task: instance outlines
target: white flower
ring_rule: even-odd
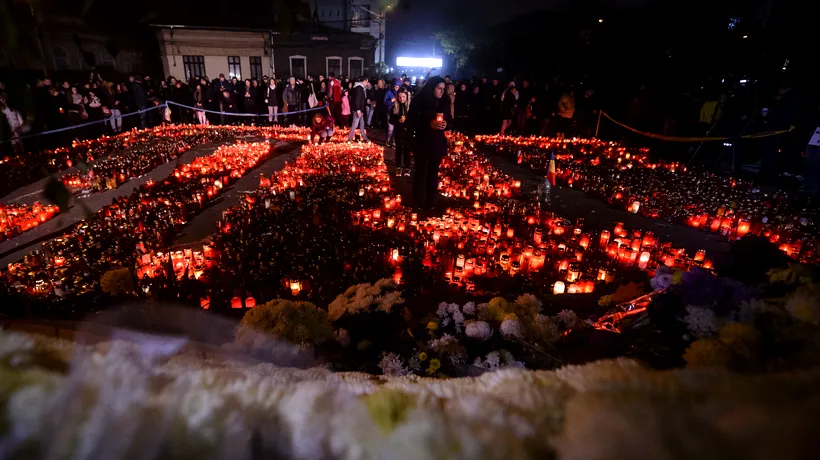
[[[567,329],[569,329],[575,326],[578,320],[576,313],[571,310],[565,309],[560,311],[557,315],[558,319],[562,322]]]
[[[476,308],[474,302],[468,302],[462,307],[462,311],[464,315],[470,316],[474,316],[476,313]]]
[[[449,334],[445,334],[440,338],[431,340],[428,344],[430,348],[439,353],[443,353],[449,350],[453,349],[458,346],[458,342],[457,338]]]
[[[456,331],[460,333],[465,320],[464,315],[459,310],[455,310],[452,314],[453,322],[454,320]]]
[[[385,375],[394,376],[398,376],[407,375],[409,372],[399,357],[393,353],[385,353],[380,361],[379,366]]]
[[[471,338],[478,340],[484,341],[490,338],[492,334],[492,330],[490,326],[487,322],[481,321],[473,321],[466,324],[466,335]]]
[[[517,319],[505,319],[501,324],[500,329],[502,333],[505,337],[510,337],[521,338],[522,334],[520,321],[516,318]]]
[[[437,316],[441,319],[443,319],[449,315],[449,305],[445,302],[441,302],[438,307],[436,312]]]
[[[486,357],[486,367],[493,369],[500,367],[501,363],[501,359],[500,355],[497,351],[493,351],[488,353]]]
[[[719,328],[716,320],[716,316],[713,310],[708,307],[702,307],[690,305],[686,307],[687,314],[684,320],[690,332],[697,337],[706,337],[713,336]]]

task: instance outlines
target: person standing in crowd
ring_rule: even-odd
[[[361,140],[368,143],[365,124],[365,111],[367,106],[366,87],[366,77],[361,77],[355,83],[352,91],[350,94],[350,107],[353,119],[348,140],[352,141],[355,137],[356,128],[360,130]]]
[[[305,125],[308,115],[307,110],[309,107],[309,101],[312,88],[309,82],[299,79],[297,82],[297,88],[299,92],[299,96],[300,100],[299,109],[301,112],[298,116],[298,120],[300,120],[300,125]]]
[[[193,94],[194,103],[197,110],[195,110],[195,116],[198,124],[203,125],[209,125],[204,108],[206,103],[205,96],[202,84],[197,84]]]
[[[300,98],[300,92],[296,85],[296,80],[293,76],[288,79],[288,86],[284,89],[283,98],[284,105],[283,110],[286,113],[299,110]],[[296,119],[294,115],[286,115],[286,123],[295,124]]]
[[[366,107],[365,108],[365,124],[367,128],[372,128],[372,120],[376,103],[375,102],[375,88],[371,84],[369,80],[365,80]]]
[[[412,139],[407,127],[407,117],[410,111],[411,100],[409,92],[405,91],[400,91],[397,95],[395,104],[390,115],[390,124],[394,126],[394,135],[396,148],[395,151],[396,177],[410,176],[410,159],[409,144]]]
[[[189,107],[194,106],[194,102],[192,93],[188,85],[177,79],[176,84],[175,99],[177,103],[185,106],[186,107],[179,106],[177,113],[177,121],[181,123],[186,123],[191,121],[191,115]]]
[[[225,114],[229,114],[236,113],[236,99],[234,94],[228,89],[224,89],[222,92],[221,104],[222,110]],[[226,118],[224,114],[222,114],[223,120]],[[233,120],[230,121],[232,124]]]
[[[527,132],[527,122],[531,114],[532,89],[528,80],[524,79],[521,83],[518,96],[518,102],[516,110],[516,124],[519,135],[525,135]]]
[[[21,155],[24,153],[22,137],[24,126],[24,120],[19,110],[12,108],[8,103],[8,98],[7,94],[3,93],[0,96],[0,113],[2,113],[5,119],[5,122],[9,128],[11,142],[13,150],[16,155]]]
[[[328,93],[328,98],[331,108],[332,116],[336,119],[337,123],[343,123],[344,119],[342,113],[342,89],[341,82],[335,78],[335,74],[331,72],[327,75],[329,76]]]
[[[444,95],[445,87],[444,79],[434,75],[412,100],[409,118],[410,128],[415,132],[413,192],[414,206],[423,209],[431,209],[435,204],[438,193],[438,174],[441,161],[447,152],[447,139],[444,133],[448,126],[447,114],[442,111],[441,99]]]
[[[349,97],[349,89],[344,89],[342,94],[341,111],[341,118],[342,116],[341,125],[345,127],[349,126],[351,111]]]
[[[130,85],[130,91],[136,107],[139,112],[140,126],[141,129],[146,128],[146,109],[148,105],[148,101],[144,88],[136,80],[136,79],[133,75],[129,77]]]
[[[327,80],[322,80],[319,85],[319,89],[316,93],[316,97],[319,104],[320,105],[329,107],[330,105],[328,102],[328,95]]]
[[[256,87],[252,85],[251,79],[246,79],[245,82],[243,95],[244,101],[244,113],[252,114],[256,114],[256,107],[257,91]],[[250,122],[253,122],[253,118],[251,116]]]
[[[386,117],[388,114],[385,110],[383,103],[387,88],[384,79],[379,79],[375,88],[372,99],[374,116],[376,121],[372,125],[379,128],[383,128],[386,121]]]
[[[325,109],[313,115],[311,126],[311,140],[315,143],[324,143],[330,140],[334,132],[334,121],[332,116],[329,112],[329,109]]]
[[[268,123],[278,123],[279,103],[279,96],[277,90],[276,81],[272,78],[269,83],[264,92],[264,102],[267,108],[268,116]]]
[[[122,112],[120,106],[120,102],[117,98],[117,95],[112,82],[104,82],[102,95],[103,94],[105,101],[105,106],[108,110],[109,114],[109,119],[111,130],[114,134],[122,132]]]
[[[553,120],[555,124],[555,132],[561,135],[572,135],[573,127],[573,119],[575,111],[575,105],[574,92],[571,90],[562,94],[558,101],[558,105],[556,115]]]
[[[402,87],[402,81],[399,79],[395,79],[392,88],[387,89],[383,100],[383,104],[388,115],[387,128],[387,135],[386,142],[388,147],[394,147],[394,125],[391,123],[389,118],[393,111],[393,109],[396,99],[397,94]],[[410,94],[408,90],[408,95]]]
[[[500,95],[501,103],[501,108],[500,106],[502,122],[499,134],[503,137],[506,133],[506,130],[512,125],[512,121],[515,117],[517,103],[519,95],[514,82],[511,82],[509,87]]]

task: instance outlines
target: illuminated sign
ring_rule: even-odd
[[[396,61],[396,65],[400,67],[415,67],[438,68],[442,67],[442,58],[427,58],[405,57],[397,57]]]

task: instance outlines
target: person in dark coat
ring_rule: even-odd
[[[410,143],[412,139],[408,129],[407,117],[410,111],[411,101],[410,92],[401,89],[397,94],[396,101],[390,114],[390,122],[394,127],[394,135],[396,147],[395,151],[396,177],[406,176],[410,177]]]
[[[221,103],[222,107],[222,111],[228,114],[232,113],[236,113],[236,99],[233,93],[226,89],[222,91]],[[234,120],[227,120],[228,122],[232,122]]]
[[[265,88],[263,96],[264,103],[267,108],[268,118],[268,123],[278,123],[278,117],[280,101],[279,98],[278,90],[275,79],[271,78],[267,87]]]
[[[413,99],[408,120],[408,127],[415,133],[415,144],[413,149],[415,164],[413,183],[413,197],[415,206],[422,209],[430,209],[434,206],[438,193],[438,175],[440,163],[447,152],[447,139],[444,133],[448,126],[448,115],[442,108],[441,100],[445,90],[445,81],[440,77],[434,76],[421,88]]]
[[[368,142],[365,125],[365,112],[367,104],[365,84],[366,78],[362,77],[355,84],[350,94],[350,108],[353,119],[348,140],[350,141],[354,140],[356,129],[359,129],[361,133],[361,137],[364,142]]]
[[[136,80],[134,76],[129,76],[130,86],[130,91],[135,104],[138,111],[141,111],[139,115],[140,123],[140,128],[144,129],[146,126],[146,112],[144,111],[147,107],[148,101],[145,91],[141,85]]]

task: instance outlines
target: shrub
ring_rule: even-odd
[[[107,271],[101,278],[100,284],[103,291],[111,295],[118,295],[132,293],[134,290],[133,282],[130,270],[126,268],[120,268]]]
[[[255,347],[256,337],[261,333],[301,346],[310,346],[320,343],[334,335],[327,314],[310,302],[298,302],[282,299],[277,299],[248,310],[242,320],[236,335],[236,341],[239,345]]]

